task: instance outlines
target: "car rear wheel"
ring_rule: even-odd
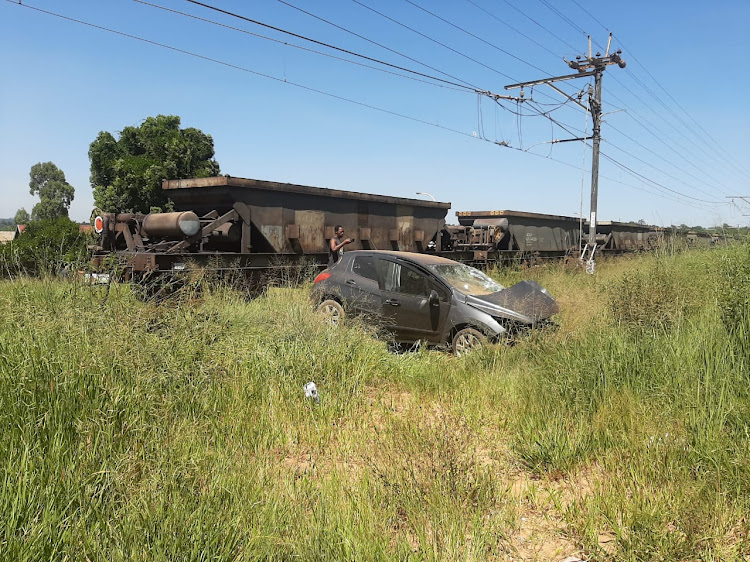
[[[332,299],[328,299],[321,302],[317,307],[317,311],[321,313],[329,324],[336,326],[344,319],[345,313],[342,305],[338,302]]]
[[[464,328],[456,333],[452,341],[452,349],[454,354],[459,357],[481,348],[487,341],[486,337],[479,331],[473,328]]]

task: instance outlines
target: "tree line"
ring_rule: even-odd
[[[103,212],[136,212],[145,213],[169,208],[170,204],[161,187],[162,180],[214,176],[220,174],[220,166],[216,160],[212,137],[196,128],[181,128],[180,116],[157,115],[144,120],[140,125],[124,127],[117,138],[110,132],[102,131],[90,145],[88,153],[90,164],[90,181],[96,207]],[[30,214],[24,207],[18,210],[14,218],[15,224],[25,224],[31,221],[66,219],[76,190],[66,179],[63,171],[50,161],[37,163],[31,167],[29,187],[30,193],[39,197]]]
[[[89,147],[90,181],[96,207],[95,212],[124,212],[145,213],[171,209],[171,204],[161,188],[162,180],[195,177],[210,177],[220,174],[220,167],[214,156],[213,138],[195,127],[181,128],[181,117],[170,115],[158,115],[146,119],[139,125],[126,127],[116,135],[106,131],[100,132]],[[39,198],[30,213],[24,208],[19,209],[13,218],[16,225],[26,225],[24,235],[12,243],[0,246],[0,277],[8,277],[19,273],[36,274],[59,271],[77,262],[85,262],[87,258],[86,245],[91,241],[78,225],[69,219],[69,210],[76,190],[67,180],[64,172],[53,161],[35,163],[30,170],[29,192]]]

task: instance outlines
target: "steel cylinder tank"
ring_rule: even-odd
[[[197,234],[200,229],[200,221],[197,215],[191,211],[183,212],[157,213],[146,215],[143,219],[140,232],[147,237],[164,238],[187,237]]]

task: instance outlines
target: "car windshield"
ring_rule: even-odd
[[[427,267],[453,287],[465,294],[479,296],[492,294],[501,291],[504,287],[480,271],[464,264],[456,263],[450,264],[434,264]]]

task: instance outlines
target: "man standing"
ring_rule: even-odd
[[[334,237],[330,239],[329,246],[329,256],[328,267],[330,268],[340,260],[343,254],[343,247],[348,244],[352,243],[355,240],[348,238],[344,239],[344,228],[340,225],[336,225],[334,229]]]

